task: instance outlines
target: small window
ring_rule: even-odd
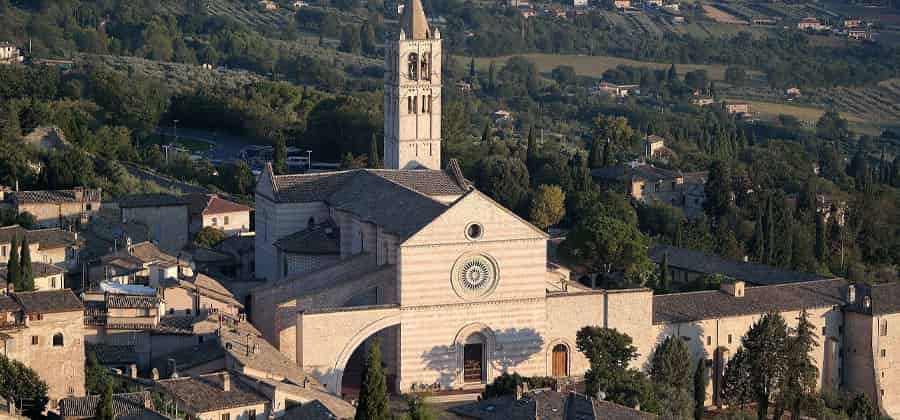
[[[222,413],[220,419],[223,420],[230,420],[230,413]]]
[[[211,220],[212,226],[216,226],[217,224],[217,218],[215,217],[214,216]]]
[[[823,326],[822,329],[822,334],[823,336],[826,335],[826,327]]]
[[[882,349],[881,352],[881,358],[886,358],[886,349]]]
[[[31,344],[34,345],[38,345],[39,343],[39,336],[31,336]]]
[[[50,279],[50,287],[51,289],[55,289],[56,287],[56,278],[54,277]]]
[[[169,308],[168,313],[170,314],[174,314],[174,308]]]
[[[732,344],[732,335],[730,334],[728,334],[727,339],[728,344]]]
[[[428,112],[428,108],[427,104],[428,104],[427,98],[429,98],[425,95],[422,95],[422,113],[426,113]]]
[[[411,97],[407,97],[407,109],[408,107],[407,112],[408,114],[412,114],[414,113],[413,102],[413,98]]]
[[[92,209],[92,205],[89,203],[87,203],[86,206],[86,211],[90,212]]]
[[[0,246],[0,257],[6,257],[7,255],[6,246],[2,246],[1,248]]]
[[[252,409],[248,410],[248,418],[252,420],[256,418],[257,414],[256,410],[255,409]]]
[[[58,333],[53,335],[52,339],[52,343],[53,347],[62,347],[64,344],[64,340],[63,335],[62,333]]]
[[[711,336],[707,336],[707,346],[712,345],[712,338]]]
[[[887,336],[888,334],[888,325],[886,320],[882,322],[880,326],[879,331],[880,336]]]
[[[230,222],[230,217],[228,216],[224,216],[224,225],[228,225]]]

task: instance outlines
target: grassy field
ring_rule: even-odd
[[[750,104],[751,112],[758,113],[761,118],[766,119],[771,119],[783,114],[793,116],[802,121],[809,123],[815,123],[825,111],[823,108],[803,105],[796,105],[781,103],[747,100],[736,98],[726,98],[725,101],[746,103]],[[853,113],[841,112],[842,117],[855,124],[864,124],[870,122],[859,115]]]
[[[660,69],[668,69],[669,63],[648,62],[608,56],[564,55],[534,53],[521,55],[533,62],[541,73],[550,72],[556,67],[562,65],[572,66],[578,75],[594,77],[599,77],[607,70],[622,65]],[[675,64],[680,74],[698,69],[703,69],[707,71],[711,79],[718,81],[724,80],[724,73],[727,66],[718,65]],[[485,71],[493,61],[498,67],[511,56],[485,57],[476,58],[476,67]]]

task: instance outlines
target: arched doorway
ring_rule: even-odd
[[[382,367],[385,373],[388,392],[394,393],[398,391],[396,386],[399,360],[399,326],[393,326],[381,330],[368,338],[354,349],[345,365],[340,380],[340,392],[343,397],[354,399],[358,396],[362,383],[362,379],[365,369],[365,364],[368,353],[376,338],[378,339],[382,362]]]
[[[569,362],[568,347],[563,344],[558,344],[552,348],[552,377],[564,377],[569,376],[568,367]]]
[[[480,333],[474,333],[467,337],[463,346],[463,379],[465,384],[482,383],[486,382],[485,374],[487,365],[485,356],[487,339]]]

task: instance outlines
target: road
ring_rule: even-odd
[[[208,193],[208,190],[198,185],[186,183],[140,167],[127,162],[120,162],[125,167],[129,174],[139,179],[155,183],[166,189],[180,191],[183,193]]]
[[[179,138],[191,139],[208,143],[213,146],[211,151],[198,153],[202,156],[212,161],[221,162],[231,162],[237,158],[240,151],[243,147],[254,144],[261,144],[261,142],[256,142],[250,138],[221,133],[195,129],[178,127],[177,134]],[[173,127],[158,127],[153,131],[157,134],[168,138],[173,136]]]

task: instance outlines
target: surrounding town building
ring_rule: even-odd
[[[644,137],[644,157],[651,160],[660,158],[669,153],[669,151],[665,145],[665,139],[656,135],[648,135]]]
[[[79,254],[82,243],[77,233],[55,228],[28,230],[16,225],[0,227],[0,264],[5,264],[9,257],[14,239],[18,238],[20,244],[23,239],[27,239],[32,261],[55,265],[67,271],[80,269]]]
[[[660,168],[640,162],[629,162],[609,167],[600,168],[592,170],[592,175],[598,182],[618,188],[623,188],[628,196],[635,200],[646,203],[664,203],[682,209],[687,217],[694,218],[703,214],[703,205],[706,199],[705,194],[706,172],[686,173]]]
[[[601,81],[593,91],[594,94],[603,94],[615,97],[616,98],[624,98],[639,91],[640,85],[634,84],[624,84],[620,85],[604,81]]]
[[[171,254],[175,254],[189,243],[189,213],[188,208],[189,202],[184,198],[168,194],[158,193],[160,194],[141,194],[128,196],[119,199],[118,204],[121,214],[122,223],[133,222],[139,222],[147,227],[150,240],[157,244],[163,250]]]
[[[213,194],[194,193],[186,196],[189,202],[190,220],[190,233],[195,234],[205,227],[210,227],[221,230],[233,236],[250,230],[250,208],[244,205],[232,202]]]
[[[450,408],[449,411],[463,418],[483,420],[505,420],[509,419],[522,420],[647,420],[657,419],[655,415],[619,405],[578,394],[551,390],[538,390],[530,391],[517,389],[515,394],[487,399]]]
[[[169,379],[157,381],[157,386],[177,400],[180,409],[190,417],[205,420],[224,420],[228,419],[243,420],[264,420],[269,418],[270,408],[266,398],[227,372]]]
[[[33,261],[31,265],[35,290],[55,290],[64,288],[64,270],[57,266],[41,262]],[[0,282],[6,283],[12,292],[12,285],[7,283],[7,277],[8,273],[6,267],[0,267]]]
[[[98,264],[93,265],[88,272],[92,284],[98,284],[102,282],[110,282],[122,284],[148,284],[150,275],[150,267],[155,264],[164,263],[179,264],[178,258],[163,251],[155,244],[151,242],[144,242],[132,244],[127,241],[122,244],[122,249],[107,255],[101,256]]]
[[[67,228],[86,223],[101,209],[102,190],[98,189],[75,188],[70,190],[20,191],[16,191],[3,193],[0,188],[0,201],[8,201],[17,214],[28,213],[34,216],[38,227],[51,228],[56,227]]]
[[[115,419],[165,420],[169,418],[154,411],[153,401],[149,390],[131,393],[113,394],[112,406]],[[62,399],[59,403],[59,416],[65,420],[81,420],[92,419],[96,417],[98,404],[101,398],[100,394],[82,397],[69,397]]]
[[[19,62],[21,59],[19,49],[16,45],[8,42],[0,42],[0,64],[10,64]]]
[[[83,396],[85,392],[84,384],[85,376],[85,357],[83,307],[82,302],[68,289],[14,293],[7,295],[0,295],[0,354],[23,363],[33,369],[47,384],[50,401],[48,407],[55,408],[58,401],[66,396]]]
[[[797,23],[797,27],[799,30],[810,31],[824,31],[830,29],[830,26],[824,24],[820,22],[814,17],[807,17],[802,19]]]

